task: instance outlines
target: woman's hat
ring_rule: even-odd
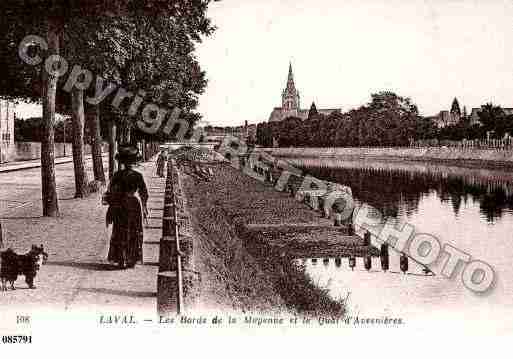
[[[120,145],[118,148],[118,152],[115,157],[119,162],[126,163],[135,163],[141,160],[142,158],[137,147],[133,145]]]

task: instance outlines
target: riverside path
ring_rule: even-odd
[[[42,218],[40,168],[21,169],[16,171],[0,172],[0,220],[2,224],[4,248],[11,247],[18,253],[26,253],[33,244],[43,244],[49,255],[48,263],[40,269],[35,281],[36,289],[29,291],[23,277],[18,278],[15,291],[0,292],[0,324],[10,312],[29,312],[33,309],[35,314],[43,308],[60,312],[79,311],[95,312],[136,310],[140,312],[156,313],[156,289],[158,253],[158,243],[161,233],[159,216],[163,215],[158,207],[163,207],[165,179],[155,177],[155,167],[153,160],[135,168],[143,174],[149,191],[149,220],[145,228],[144,265],[139,264],[133,269],[119,270],[106,261],[111,227],[107,228],[105,224],[106,206],[101,205],[101,193],[94,193],[86,199],[74,199],[73,163],[56,164],[56,178],[61,216],[57,218]],[[92,175],[91,160],[85,164],[91,179]]]

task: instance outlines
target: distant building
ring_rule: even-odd
[[[465,110],[463,116],[459,106],[458,100],[455,98],[452,103],[451,110],[444,110],[440,111],[437,115],[428,117],[426,118],[433,121],[438,128],[441,128],[454,125],[460,122],[464,118],[466,110]]]
[[[0,100],[0,162],[2,163],[7,161],[9,151],[13,148],[14,142],[14,128],[15,110],[15,106],[13,103],[6,100]]]
[[[276,122],[281,121],[288,117],[297,117],[303,120],[307,119],[309,114],[310,109],[301,109],[300,102],[300,95],[295,86],[293,73],[291,64],[289,64],[289,70],[287,83],[285,88],[282,93],[282,106],[274,108],[269,117],[269,122]],[[317,109],[318,114],[324,115],[328,115],[334,112],[341,112],[341,109]]]
[[[473,125],[480,124],[479,111],[480,113],[481,109],[480,107],[476,108],[472,108],[470,116],[470,125]],[[506,115],[512,115],[513,113],[513,108],[502,108],[502,109]]]

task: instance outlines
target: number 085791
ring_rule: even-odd
[[[14,335],[4,335],[2,336],[1,337],[1,344],[31,344],[32,342],[32,336]]]

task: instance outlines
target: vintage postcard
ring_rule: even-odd
[[[252,335],[267,335],[269,348],[289,349],[277,336],[340,338],[363,337],[362,349],[370,343],[396,351],[416,342],[394,344],[402,337],[446,338],[495,338],[513,335],[513,131],[513,5],[512,1],[436,0],[244,0],[2,0],[0,10],[0,350],[56,345],[105,347],[140,340],[159,353],[160,344],[181,342],[205,350],[222,346],[213,337],[225,332],[234,343],[233,354],[242,353]],[[294,343],[297,354],[316,355],[317,340]]]

